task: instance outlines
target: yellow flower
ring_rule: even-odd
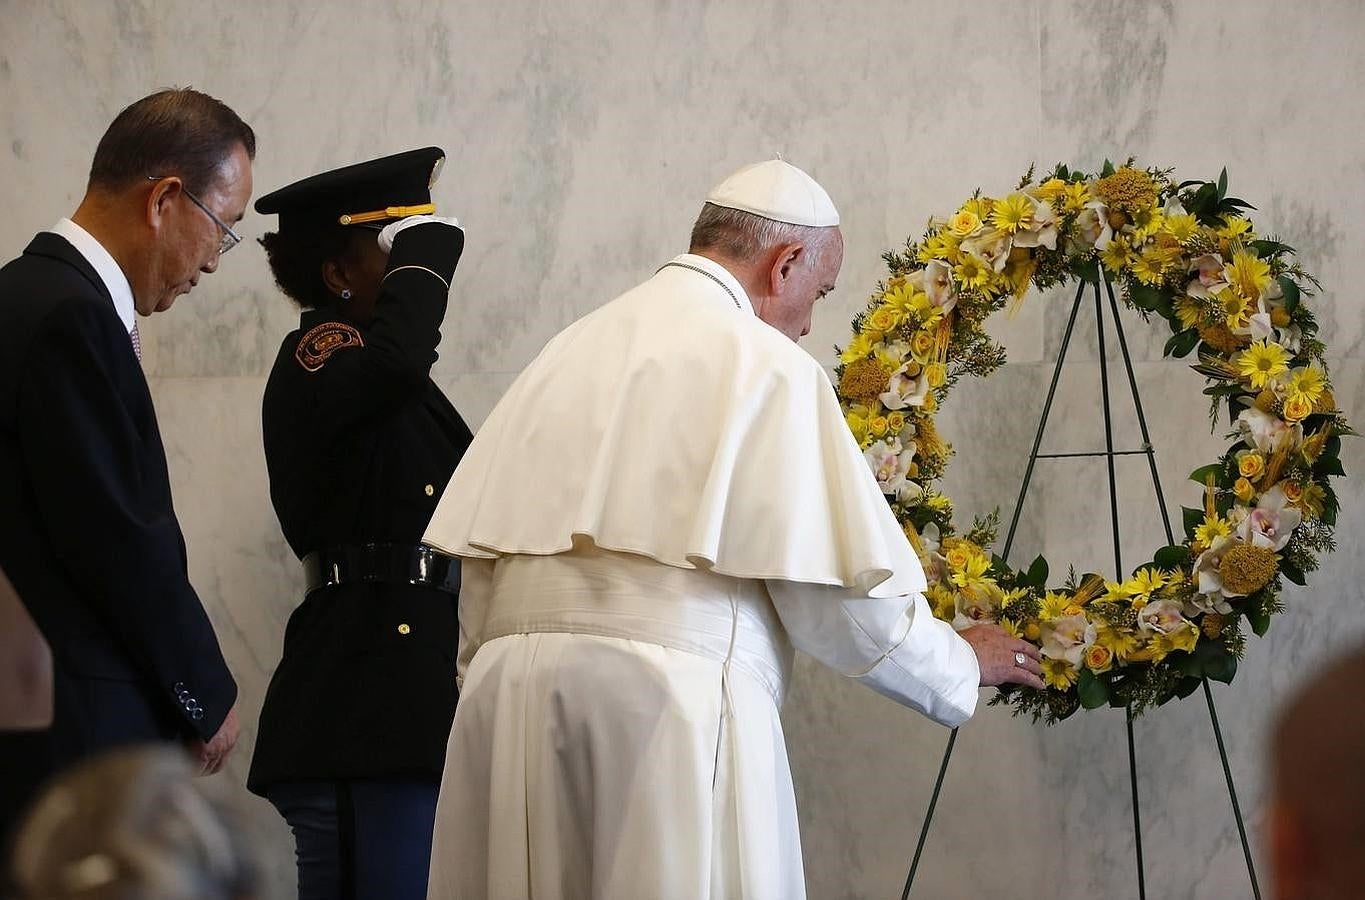
[[[1274,552],[1268,549],[1250,544],[1238,542],[1227,549],[1223,556],[1218,569],[1218,573],[1227,589],[1241,595],[1250,594],[1269,583],[1278,572],[1277,558]]]
[[[1234,493],[1236,497],[1244,503],[1249,502],[1254,495],[1254,489],[1251,483],[1244,477],[1239,477],[1235,483],[1234,488]]]
[[[1212,517],[1206,516],[1204,522],[1196,527],[1195,538],[1198,543],[1206,547],[1212,544],[1216,538],[1230,536],[1232,532],[1230,523],[1225,519],[1216,515]]]
[[[1063,210],[1068,213],[1075,213],[1081,211],[1093,198],[1089,185],[1083,182],[1075,182],[1068,184],[1064,192]]]
[[[915,308],[915,295],[924,293],[901,279],[895,279],[882,296],[886,306],[904,316],[910,314]]]
[[[911,354],[921,363],[927,362],[929,357],[935,346],[935,334],[931,331],[922,329],[913,334],[910,341]]]
[[[990,221],[996,228],[1012,234],[1020,230],[1027,230],[1032,226],[1035,207],[1033,201],[1024,193],[1015,193],[997,203],[990,216]]]
[[[846,363],[839,381],[838,390],[841,396],[849,400],[871,404],[888,388],[890,377],[882,363],[877,360],[863,357]]]
[[[1114,238],[1100,254],[1101,262],[1108,271],[1118,274],[1131,259],[1131,249],[1126,240],[1122,238]]]
[[[1195,298],[1183,295],[1176,300],[1174,307],[1176,313],[1183,328],[1190,328],[1200,324],[1203,320],[1204,316],[1203,304]],[[1111,242],[1111,247],[1116,242]]]
[[[1064,659],[1044,658],[1041,664],[1043,680],[1050,687],[1060,690],[1067,690],[1073,685],[1079,676],[1077,668]]]
[[[924,368],[924,376],[930,388],[937,388],[942,386],[946,381],[946,367],[943,363],[937,362],[930,362]]]
[[[1236,358],[1236,365],[1240,376],[1248,380],[1252,387],[1259,389],[1267,387],[1275,377],[1288,371],[1289,354],[1280,344],[1263,340],[1254,342]]]
[[[905,426],[905,416],[900,410],[890,412],[887,416],[887,431],[898,435]]]
[[[1223,225],[1214,230],[1219,237],[1230,240],[1252,236],[1251,221],[1239,216],[1224,217]]]
[[[1291,422],[1298,422],[1313,413],[1314,403],[1302,394],[1292,394],[1283,404],[1282,410],[1285,420]]]
[[[953,215],[949,221],[948,226],[954,235],[963,238],[969,237],[981,227],[982,222],[979,216],[974,212],[964,208]]]
[[[921,408],[925,412],[931,414],[937,411],[938,407],[938,402],[935,394],[931,392],[927,395]]]
[[[900,323],[903,316],[900,312],[888,305],[880,305],[865,318],[863,325],[864,333],[874,334],[879,337],[893,331]]]
[[[988,197],[978,196],[969,200],[963,205],[962,209],[972,213],[983,221],[988,218],[995,204],[994,200]]]
[[[967,286],[975,288],[985,288],[990,284],[994,273],[984,262],[971,255],[964,255],[954,270],[954,274],[959,282]]]
[[[1164,269],[1166,265],[1166,258],[1164,253],[1156,247],[1147,247],[1135,258],[1130,260],[1130,269],[1133,274],[1140,282],[1150,285],[1159,283],[1162,279]]]
[[[1013,637],[1023,639],[1024,636],[1023,629],[1018,623],[1008,619],[1001,619],[998,624],[1008,633]]]
[[[1123,582],[1105,581],[1106,592],[1102,600],[1114,602],[1120,601],[1125,602],[1132,598],[1136,592],[1136,587],[1132,581]]]
[[[1118,208],[1126,214],[1131,216],[1142,210],[1152,207],[1157,201],[1157,186],[1147,173],[1124,165],[1112,174],[1095,182],[1094,192],[1110,206]]]
[[[1112,666],[1114,659],[1114,652],[1107,647],[1096,643],[1087,650],[1084,656],[1085,666],[1096,674],[1108,671]]]
[[[846,423],[861,447],[866,442],[869,436],[868,425],[867,419],[850,411],[845,416]]]
[[[1204,615],[1202,622],[1202,630],[1205,635],[1211,639],[1216,639],[1222,632],[1226,621],[1224,616],[1216,612],[1209,612]]]
[[[1310,482],[1302,486],[1302,496],[1296,505],[1308,516],[1315,517],[1320,517],[1324,511],[1326,496],[1324,488],[1318,484]]]
[[[1096,644],[1107,648],[1119,659],[1126,659],[1139,648],[1139,640],[1130,632],[1105,624],[1097,624]]]
[[[868,428],[874,436],[880,437],[886,435],[888,428],[888,421],[886,416],[874,416],[868,423]]]
[[[1270,267],[1266,262],[1240,248],[1233,249],[1232,262],[1224,267],[1224,275],[1229,284],[1243,297],[1250,301],[1256,301],[1270,282]]]
[[[1303,494],[1303,489],[1302,485],[1295,481],[1287,480],[1280,484],[1287,500],[1292,504],[1299,502],[1302,498]]]
[[[1326,379],[1323,371],[1311,365],[1292,369],[1286,386],[1287,397],[1302,396],[1311,404],[1316,404],[1321,397],[1326,387]]]
[[[1035,192],[1038,197],[1047,201],[1051,201],[1064,194],[1067,188],[1067,183],[1061,179],[1057,178],[1051,178],[1041,184],[1036,188]]]
[[[1224,288],[1214,295],[1223,310],[1226,326],[1230,329],[1245,328],[1255,308],[1254,301],[1244,297],[1234,289]]]
[[[1144,567],[1137,572],[1131,580],[1134,595],[1148,596],[1155,591],[1160,589],[1167,581],[1166,576],[1158,569],[1151,567]]]
[[[1071,604],[1071,598],[1067,595],[1048,591],[1040,602],[1039,611],[1039,617],[1044,621],[1051,621],[1064,615]]]
[[[841,363],[849,364],[859,360],[863,360],[872,355],[875,341],[865,334],[860,333],[853,338],[841,354]]]
[[[1025,639],[1035,643],[1041,638],[1041,629],[1037,622],[1031,621],[1025,626],[1023,636]]]
[[[1172,645],[1174,649],[1189,652],[1195,648],[1200,631],[1192,624],[1187,627],[1177,628],[1166,636]]]
[[[960,240],[948,230],[938,232],[927,239],[921,247],[918,257],[922,263],[934,259],[946,260],[954,263],[960,255],[959,245]]]
[[[1265,470],[1265,461],[1259,452],[1251,451],[1242,453],[1238,459],[1238,469],[1241,476],[1251,480],[1258,478]]]
[[[1191,240],[1198,232],[1199,226],[1195,216],[1188,214],[1180,214],[1173,216],[1167,217],[1163,224],[1164,231],[1180,243],[1184,244]]]

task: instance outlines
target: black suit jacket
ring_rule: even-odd
[[[463,234],[444,225],[423,225],[403,231],[394,242],[383,290],[372,321],[357,325],[329,310],[304,311],[299,329],[285,337],[263,397],[263,437],[272,501],[285,536],[296,555],[366,543],[418,544],[443,490],[472,436],[455,408],[430,378],[448,298],[447,286],[463,246]],[[260,794],[279,782],[368,778],[410,778],[439,782],[456,701],[455,662],[458,638],[456,596],[430,587],[391,583],[353,583],[314,591],[291,616],[284,637],[283,654],[263,704],[248,786]]]
[[[0,735],[0,832],[4,832],[44,778],[88,754],[125,743],[212,737],[235,701],[237,691],[206,613],[188,579],[184,541],[172,504],[166,461],[147,382],[106,287],[90,264],[63,237],[41,232],[19,258],[0,268],[0,563],[51,646],[54,659],[55,717],[51,728],[40,733]]]

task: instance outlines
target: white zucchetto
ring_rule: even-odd
[[[780,222],[801,226],[820,227],[838,226],[839,222],[838,212],[826,191],[804,171],[780,159],[773,159],[743,167],[716,185],[707,195],[706,201],[717,206],[735,209]]]

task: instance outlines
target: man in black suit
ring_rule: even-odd
[[[189,582],[183,537],[173,509],[166,460],[140,356],[136,318],[167,309],[239,240],[230,225],[241,219],[251,194],[255,134],[228,106],[196,90],[161,90],[131,105],[116,117],[96,149],[86,194],[72,217],[37,235],[21,255],[0,270],[0,563],[52,650],[55,716],[47,730],[0,735],[0,835],[9,831],[26,801],[47,777],[82,757],[117,745],[154,740],[185,742],[206,774],[219,770],[237,738],[236,689],[205,611]]]

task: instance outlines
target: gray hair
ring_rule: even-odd
[[[168,746],[146,746],[114,751],[82,763],[59,777],[38,799],[14,839],[14,880],[21,900],[127,900],[234,900],[254,896],[260,879],[257,858],[244,825],[241,808],[216,785],[196,779],[186,751]]]
[[[829,243],[828,236],[833,229],[789,224],[732,208],[719,206],[708,202],[703,207],[692,229],[689,252],[712,250],[734,260],[750,260],[777,246],[797,242],[806,245],[810,264],[818,264]]]

